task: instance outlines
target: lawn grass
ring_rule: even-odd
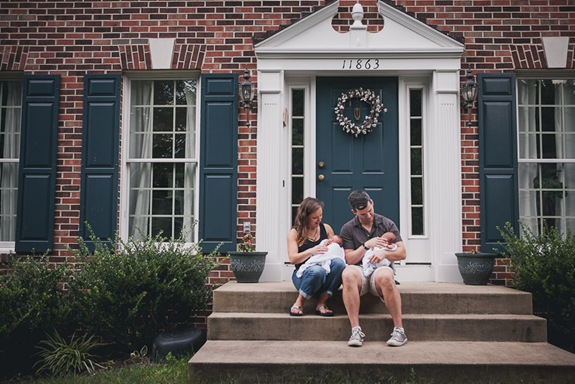
[[[85,375],[76,375],[63,377],[43,378],[16,378],[4,383],[9,384],[125,384],[133,383],[144,384],[218,384],[211,382],[200,381],[188,378],[188,358],[173,358],[164,363],[157,363],[145,362],[102,370],[91,376]],[[418,378],[416,372],[412,371],[411,378],[400,380],[392,378],[380,380],[378,378],[358,380],[351,377],[326,376],[322,377],[295,377],[289,380],[281,380],[276,384],[441,384],[437,382]],[[541,381],[512,380],[503,382],[490,380],[489,378],[478,378],[461,384],[542,384]],[[218,382],[220,384],[237,384],[241,382],[233,378],[229,378]],[[250,382],[254,384],[264,383],[255,377]]]

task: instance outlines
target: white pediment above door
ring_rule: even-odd
[[[350,30],[346,33],[340,33],[332,28],[332,19],[338,12],[339,0],[329,5],[267,38],[254,46],[257,57],[262,57],[267,55],[290,54],[307,55],[353,53],[375,53],[379,54],[397,56],[420,55],[442,57],[460,57],[464,48],[462,43],[391,6],[378,0],[378,11],[384,22],[383,28],[377,33],[368,32],[364,24],[361,28],[357,21],[350,20]]]

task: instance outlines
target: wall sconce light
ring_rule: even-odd
[[[472,126],[471,119],[471,111],[474,102],[477,96],[477,85],[474,80],[473,72],[468,68],[466,75],[467,79],[465,85],[461,87],[461,95],[463,103],[463,108],[467,108],[468,117],[467,126]]]
[[[248,69],[246,69],[243,76],[244,80],[240,86],[240,95],[243,103],[243,107],[247,109],[251,109],[254,95],[253,86],[252,82],[250,80],[250,73]]]

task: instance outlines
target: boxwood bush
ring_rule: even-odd
[[[509,222],[500,231],[505,242],[501,244],[504,250],[503,254],[511,259],[511,267],[514,273],[514,286],[519,289],[530,292],[532,295],[535,314],[546,318],[548,322],[548,338],[550,342],[568,350],[575,352],[575,297],[575,236],[571,233],[562,233],[554,227],[544,227],[540,234],[535,234],[526,226],[520,223],[521,235],[517,236]]]
[[[212,290],[207,284],[207,277],[216,264],[215,253],[204,255],[198,243],[186,244],[183,239],[168,239],[160,235],[142,240],[130,239],[126,242],[116,239],[111,246],[93,239],[96,248],[92,253],[81,239],[75,255],[82,263],[69,286],[80,328],[84,331],[97,336],[104,342],[113,343],[115,350],[129,352],[151,344],[159,333],[181,326],[191,325],[195,312],[206,308],[211,300]]]
[[[19,257],[11,254],[3,264],[4,269],[0,277],[0,358],[1,363],[0,376],[5,376],[17,371],[26,370],[31,366],[36,345],[50,332],[56,328],[67,330],[73,325],[69,323],[70,305],[63,288],[68,277],[69,267],[65,264],[51,264],[47,256],[23,256]]]
[[[170,240],[159,235],[141,240],[111,240],[105,243],[91,237],[94,247],[88,247],[84,239],[79,239],[69,263],[50,263],[47,255],[39,257],[10,255],[0,271],[0,373],[0,379],[18,372],[28,374],[39,358],[39,347],[56,334],[61,335],[62,340],[69,340],[72,335],[84,335],[108,346],[97,353],[102,357],[115,358],[150,345],[159,333],[183,326],[192,326],[197,313],[206,309],[211,301],[212,290],[207,281],[209,273],[216,267],[215,252],[203,255],[200,243],[186,244],[182,237]]]

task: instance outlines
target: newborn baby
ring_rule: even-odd
[[[301,265],[296,274],[300,278],[303,274],[303,273],[309,266],[317,264],[322,266],[327,273],[331,272],[330,271],[330,263],[331,259],[338,257],[345,260],[343,248],[342,249],[343,240],[340,236],[335,235],[330,239],[325,239],[320,242],[320,244],[327,244],[328,249],[326,253],[320,254],[316,254],[309,257],[303,265]]]
[[[398,245],[394,244],[395,239],[395,235],[391,232],[385,232],[381,237],[388,242],[384,247],[376,247],[367,251],[364,256],[362,260],[363,273],[365,277],[369,277],[373,272],[376,268],[383,266],[391,266],[391,261],[386,258],[382,259],[379,263],[374,263],[370,262],[371,257],[372,258],[376,251],[384,250],[389,251],[395,251]]]

